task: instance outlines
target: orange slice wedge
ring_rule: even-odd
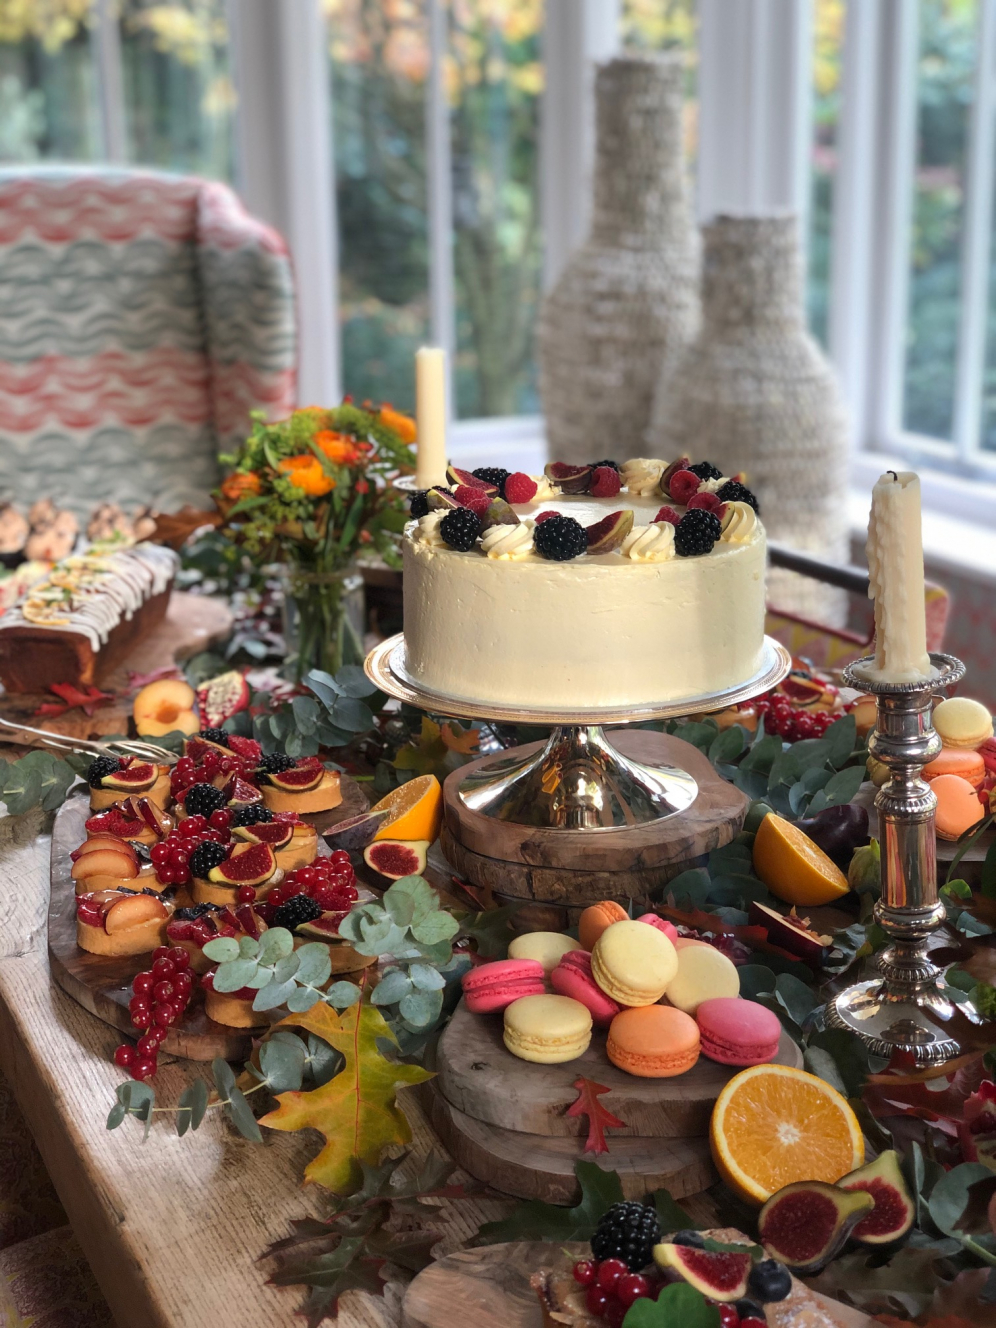
[[[718,1097],[711,1117],[710,1140],[714,1162],[724,1181],[746,1202],[761,1203],[788,1183],[815,1180],[831,1183],[864,1164],[864,1141],[858,1121],[847,1101],[827,1083],[808,1072],[785,1066],[766,1064],[747,1068],[730,1080]]]
[[[423,775],[416,777],[393,790],[370,810],[377,811],[387,809],[388,815],[381,824],[375,839],[434,841],[438,837],[442,820],[442,787],[435,775]]]
[[[792,905],[809,907],[827,904],[847,893],[849,889],[847,878],[831,859],[799,828],[775,813],[769,813],[762,821],[753,845],[753,866],[758,875],[771,892],[781,900]]]

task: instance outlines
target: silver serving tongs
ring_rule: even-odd
[[[19,733],[30,734],[36,741],[54,750],[71,751],[96,757],[125,755],[136,756],[155,763],[173,765],[180,759],[176,754],[163,747],[148,742],[125,739],[109,741],[91,741],[35,728],[18,722],[0,718],[0,727]]]

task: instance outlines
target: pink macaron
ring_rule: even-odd
[[[546,994],[543,965],[536,960],[520,959],[506,959],[483,964],[470,970],[462,976],[462,985],[467,1009],[473,1013],[489,1013],[502,1011],[521,997]]]
[[[639,916],[636,920],[654,927],[665,935],[674,943],[679,937],[676,927],[670,922],[653,913],[649,912]]]
[[[699,1026],[702,1054],[721,1064],[743,1067],[771,1062],[777,1052],[781,1034],[781,1023],[774,1013],[756,1002],[736,997],[718,997],[704,1000],[697,1008],[695,1017]]]
[[[580,949],[566,953],[550,975],[550,984],[558,994],[575,999],[589,1010],[594,1024],[606,1027],[623,1008],[601,990],[592,976],[592,958],[590,952]]]

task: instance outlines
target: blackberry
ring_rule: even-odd
[[[89,786],[96,789],[102,787],[102,779],[107,775],[117,772],[120,768],[120,762],[117,757],[101,756],[94,760],[87,768],[86,777]]]
[[[611,1258],[621,1258],[632,1272],[638,1272],[651,1262],[653,1246],[661,1240],[661,1230],[655,1209],[634,1201],[625,1201],[614,1205],[603,1215],[591,1240],[592,1252],[597,1260],[602,1261]]]
[[[295,761],[284,753],[274,753],[261,757],[255,769],[256,773],[264,775],[280,773],[294,767]]]
[[[693,1229],[683,1229],[670,1236],[670,1243],[695,1248],[704,1248],[704,1239],[698,1231]]]
[[[269,822],[273,820],[273,813],[263,803],[251,803],[229,809],[231,814],[230,826],[234,827],[254,825],[263,822]]]
[[[723,502],[733,502],[737,501],[747,503],[755,512],[760,513],[757,499],[753,492],[744,485],[732,479],[721,487],[716,496]]]
[[[714,480],[722,478],[722,472],[711,463],[705,461],[688,465],[687,469],[701,480]]]
[[[323,911],[320,905],[313,899],[305,894],[300,894],[280,905],[275,912],[272,925],[285,928],[292,931],[304,923],[312,921],[321,915]]]
[[[498,467],[482,467],[471,471],[474,477],[497,487],[500,497],[505,498],[504,485],[510,475],[509,470]]]
[[[208,819],[213,811],[223,809],[226,805],[226,797],[221,790],[208,783],[199,783],[190,787],[183,795],[183,805],[188,815],[201,815]]]
[[[686,511],[675,530],[675,549],[678,555],[684,557],[700,555],[709,553],[720,536],[721,526],[719,518],[711,512],[698,508]]]
[[[748,1278],[748,1288],[754,1297],[763,1303],[770,1303],[784,1300],[789,1295],[792,1285],[791,1274],[787,1268],[773,1259],[767,1259],[754,1264]]]
[[[440,522],[439,529],[441,536],[449,546],[459,551],[468,551],[473,547],[482,529],[481,519],[469,508],[457,508],[447,513]]]
[[[212,840],[205,840],[198,845],[189,856],[189,869],[191,876],[203,879],[207,878],[211,869],[218,866],[228,858],[230,849]]]
[[[600,467],[605,466],[609,467],[618,472],[622,471],[619,463],[611,459],[602,459],[591,463],[591,467],[592,471]]]
[[[211,903],[202,903],[176,910],[173,917],[178,920],[196,920],[208,913],[218,911],[219,906]]]
[[[225,747],[229,747],[229,736],[228,732],[220,728],[213,728],[209,727],[201,730],[196,736],[201,739]]]
[[[568,561],[585,552],[587,548],[587,537],[584,527],[574,518],[561,515],[556,515],[537,524],[535,528],[533,538],[536,551],[545,558],[556,561]]]
[[[412,518],[421,518],[429,513],[428,495],[428,491],[416,490],[412,492],[410,499],[410,514]]]

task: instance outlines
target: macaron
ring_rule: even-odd
[[[993,736],[992,717],[987,707],[981,703],[966,697],[954,697],[942,701],[935,707],[932,717],[933,724],[945,747],[966,748],[976,748]]]
[[[781,1034],[781,1023],[773,1012],[756,1002],[735,997],[716,997],[703,1001],[698,1007],[695,1017],[699,1028],[702,1054],[722,1064],[743,1067],[770,1062],[777,1052]]]
[[[628,914],[624,908],[615,901],[605,900],[594,904],[583,910],[578,925],[580,944],[583,949],[591,951],[595,944],[606,928],[616,922],[628,919]]]
[[[678,1009],[657,1005],[624,1010],[612,1021],[607,1038],[606,1050],[609,1060],[619,1068],[632,1075],[649,1078],[664,1078],[679,1075],[691,1068],[698,1060],[700,1048],[699,1028],[694,1019]]]
[[[931,781],[930,786],[937,799],[935,822],[936,834],[942,839],[954,841],[979,821],[985,813],[976,790],[970,782],[957,775],[947,774],[938,776]]]
[[[578,948],[578,940],[561,933],[538,931],[517,936],[508,946],[508,957],[514,959],[526,959],[536,961],[542,965],[545,975],[549,975],[566,953]]]
[[[931,783],[936,777],[949,774],[963,777],[977,789],[982,783],[986,773],[986,763],[981,753],[967,748],[951,748],[945,747],[935,759],[923,767],[922,774],[924,779]]]
[[[693,1016],[701,1002],[714,997],[737,997],[741,988],[737,968],[727,956],[711,945],[689,945],[677,950],[677,972],[666,988],[666,996],[671,1005]]]
[[[695,938],[679,936],[673,943],[677,952],[686,947],[701,947],[712,948],[708,942]]]
[[[483,964],[468,971],[461,980],[467,1009],[476,1014],[490,1013],[503,1010],[514,1001],[526,996],[544,994],[546,990],[544,969],[538,961],[526,959],[506,959]]]
[[[654,927],[674,943],[679,939],[677,929],[673,924],[654,913],[646,913],[637,917],[637,921]]]
[[[550,983],[555,992],[578,1001],[588,1009],[595,1024],[606,1027],[622,1008],[598,987],[592,976],[591,956],[587,950],[575,950],[567,953],[550,975]]]
[[[507,1007],[504,1013],[504,1042],[507,1049],[520,1059],[542,1064],[561,1063],[575,1059],[586,1051],[591,1041],[592,1018],[588,1009],[581,1003],[565,996],[544,994],[523,997]]]
[[[652,1005],[660,999],[677,972],[678,962],[677,952],[669,939],[656,929],[634,920],[615,922],[602,933],[592,950],[592,975],[603,992],[621,1005],[629,1007]]]

